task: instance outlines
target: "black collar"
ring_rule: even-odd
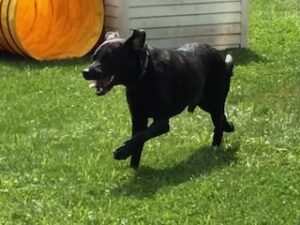
[[[149,65],[150,55],[150,51],[147,45],[144,47],[144,51],[141,52],[140,64],[142,69],[142,70],[139,76],[139,79],[142,79],[146,73]]]

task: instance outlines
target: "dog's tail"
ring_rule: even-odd
[[[225,60],[227,73],[229,77],[233,76],[233,71],[234,65],[233,58],[231,54],[227,54]]]

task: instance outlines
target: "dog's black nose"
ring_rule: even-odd
[[[90,70],[87,68],[82,71],[82,72],[84,79],[89,80]]]

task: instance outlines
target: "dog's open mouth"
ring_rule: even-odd
[[[90,85],[88,86],[91,88],[95,88],[96,90],[96,95],[100,96],[104,95],[108,92],[110,91],[113,86],[113,82],[116,76],[112,75],[99,80],[95,80],[91,81]]]

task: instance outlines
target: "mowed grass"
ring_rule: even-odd
[[[114,161],[111,152],[130,136],[130,119],[122,87],[117,87],[105,97],[96,97],[82,78],[80,72],[89,63],[89,59],[46,62],[36,62],[1,53],[0,62],[0,224],[10,225],[27,224],[47,225],[54,224],[74,225],[89,224],[117,225],[200,224],[300,224],[300,63],[300,17],[298,0],[251,0],[249,49],[231,50],[237,64],[227,105],[227,115],[237,128],[235,134],[226,134],[223,147],[219,149],[210,149],[212,125],[207,114],[197,109],[194,114],[184,113],[171,120],[171,132],[148,142],[145,147],[141,168],[136,172],[128,167],[128,161]]]

